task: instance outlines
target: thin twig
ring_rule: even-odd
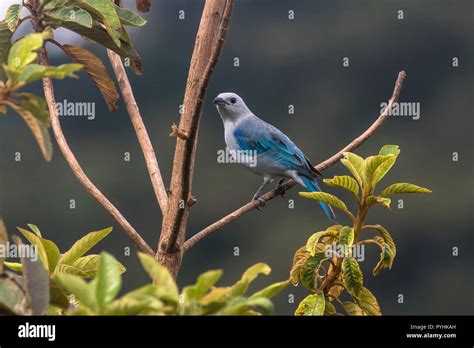
[[[63,133],[57,112],[52,80],[49,78],[43,78],[43,86],[45,97],[47,102],[51,120],[52,129],[60,149],[65,159],[69,165],[72,171],[79,181],[87,190],[112,216],[116,220],[138,248],[138,249],[151,255],[155,255],[153,251],[150,247],[142,238],[139,234],[120,212],[107,198],[92,182],[87,176],[81,167],[70,148],[66,139]],[[47,56],[46,51],[43,47],[39,52],[40,63],[47,66]]]
[[[357,148],[363,143],[379,128],[389,115],[393,105],[398,99],[406,74],[403,70],[398,75],[392,95],[385,110],[381,113],[374,123],[362,134],[334,155],[323,162],[314,167],[318,170],[322,171],[330,167],[339,161],[343,156],[343,152],[350,152]],[[191,248],[198,242],[210,234],[255,208],[262,203],[259,201],[255,200],[246,204],[195,234],[184,243],[182,249],[184,253]],[[280,195],[281,191],[281,188],[270,191],[261,197],[264,201],[268,201]],[[293,180],[289,180],[284,185],[284,191],[288,190],[295,186],[296,184]]]
[[[135,99],[134,94],[121,59],[119,55],[110,50],[107,50],[108,56],[111,63],[121,90],[128,113],[136,134],[145,159],[146,164],[155,195],[161,210],[164,215],[165,213],[168,202],[168,198],[161,173],[158,163],[156,155],[141,116],[140,111]]]

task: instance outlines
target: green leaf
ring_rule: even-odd
[[[294,258],[292,263],[292,267],[290,271],[290,280],[294,286],[297,286],[300,280],[300,275],[302,266],[311,255],[306,249],[305,245],[304,247],[299,248],[295,253]]]
[[[37,59],[37,54],[38,53],[34,52],[42,47],[45,34],[41,33],[32,33],[19,40],[14,43],[11,48],[9,52],[8,59],[8,66],[11,70],[16,71],[20,71],[24,67],[29,64],[33,62]]]
[[[15,32],[19,22],[19,18],[22,7],[21,4],[13,4],[8,8],[5,19],[11,32]]]
[[[363,187],[364,164],[364,159],[361,157],[353,153],[349,152],[344,152],[343,155],[345,157],[341,159],[341,163],[349,170],[359,184],[360,187]]]
[[[132,11],[128,9],[120,7],[115,5],[115,9],[120,20],[123,25],[136,26],[144,26],[147,22],[144,18]]]
[[[394,257],[393,251],[391,249],[388,244],[384,243],[382,238],[378,237],[374,237],[374,239],[380,238],[379,243],[383,243],[383,247],[382,251],[380,255],[380,259],[373,271],[373,275],[375,276],[379,274],[380,270],[386,268],[391,269],[393,263]]]
[[[359,267],[357,260],[351,257],[345,257],[342,262],[343,278],[344,284],[346,288],[350,295],[354,298],[359,298],[360,294],[363,284],[363,275]]]
[[[336,310],[336,309],[332,303],[330,301],[326,300],[325,305],[324,316],[334,316],[339,315]]]
[[[96,294],[97,302],[101,312],[109,302],[110,303],[118,294],[121,288],[121,276],[116,266],[117,262],[113,256],[105,252],[102,252],[101,256],[97,278],[97,283]]]
[[[39,237],[41,238],[42,236],[41,232],[37,226],[33,224],[27,224],[27,225],[30,229],[32,231]],[[44,102],[44,99],[40,98],[33,94],[31,95],[37,98],[42,99]],[[28,95],[28,93],[23,93],[20,95]]]
[[[433,191],[413,184],[405,183],[396,183],[389,186],[385,189],[383,191],[381,195],[382,196],[387,196],[400,193],[430,193]]]
[[[78,258],[71,266],[65,265],[67,266],[79,270],[80,273],[73,273],[80,275],[80,274],[84,277],[89,278],[94,278],[98,274],[101,255],[92,254],[82,257]],[[125,273],[126,269],[119,261],[115,260],[115,265],[119,274]]]
[[[260,309],[266,314],[271,314],[273,310],[273,306],[272,302],[268,299],[263,297],[260,297],[251,299],[239,298],[229,301],[227,305],[215,314],[222,315],[242,315],[246,313],[251,310]]]
[[[341,230],[339,240],[339,244],[347,246],[352,246],[354,242],[354,232],[353,228],[346,226],[344,226]]]
[[[381,312],[380,307],[375,297],[368,289],[364,287],[361,291],[360,296],[360,300],[359,298],[358,304],[360,307],[366,314],[374,316],[380,316]]]
[[[347,314],[351,316],[364,316],[365,314],[363,310],[356,304],[348,301],[344,301],[346,302],[342,302],[342,305]]]
[[[55,273],[62,273],[71,274],[79,276],[83,278],[89,278],[87,273],[83,271],[79,268],[71,265],[63,264],[58,264],[55,270]]]
[[[24,291],[16,282],[9,278],[0,278],[0,314],[26,315],[27,313],[28,300],[24,294]]]
[[[97,314],[98,308],[96,296],[95,291],[94,284],[89,284],[84,281],[81,277],[75,275],[63,273],[56,273],[54,279],[58,283],[69,293],[73,294],[76,300],[82,305],[86,307]]]
[[[60,264],[66,264],[71,265],[79,258],[92,248],[103,239],[114,229],[110,227],[105,229],[88,233],[88,234],[77,241],[74,244],[68,251],[63,254],[59,261]]]
[[[20,106],[15,104],[7,104],[16,111],[23,119],[32,132],[36,140],[45,159],[49,162],[52,157],[52,145],[50,136],[46,127],[33,115],[31,111]]]
[[[241,296],[247,291],[249,284],[255,280],[260,274],[268,275],[271,271],[271,268],[267,264],[263,263],[257,263],[246,270],[243,274],[241,278],[237,283],[232,286],[232,297],[236,297]]]
[[[17,227],[18,230],[36,249],[40,260],[46,270],[49,271],[49,266],[48,255],[47,255],[45,247],[40,237],[33,233],[24,229]]]
[[[309,295],[304,299],[300,303],[295,313],[296,316],[323,316],[325,309],[325,303],[326,303],[324,295],[322,292],[317,292],[319,293]]]
[[[319,252],[314,255],[308,258],[303,265],[300,272],[300,280],[303,285],[310,290],[313,291],[316,289],[318,278],[318,273],[320,265],[323,260],[328,259],[324,252]]]
[[[183,290],[183,292],[188,300],[198,300],[206,294],[215,284],[221,277],[224,271],[221,270],[212,270],[204,273],[199,276],[196,283],[194,285],[185,287]]]
[[[366,202],[366,203],[369,207],[375,204],[377,204],[385,208],[390,209],[391,199],[379,196],[378,196],[371,195],[367,197]]]
[[[112,79],[110,77],[103,63],[99,58],[89,51],[78,46],[68,45],[63,45],[63,48],[68,55],[71,56],[74,61],[84,66],[84,69],[95,83],[102,95],[108,107],[111,112],[117,111],[117,106],[116,104],[119,98],[119,94]]]
[[[270,299],[271,298],[278,294],[282,291],[287,288],[291,281],[287,280],[283,281],[272,284],[259,291],[256,292],[250,296],[250,300],[251,299],[262,297]]]
[[[4,223],[3,219],[0,215],[0,245],[6,246],[6,245],[8,241],[8,236],[5,224]],[[3,264],[6,257],[5,253],[0,253],[0,274],[3,274]]]
[[[349,212],[344,202],[335,196],[324,192],[299,192],[299,195],[305,198],[308,198],[320,201],[330,205],[339,209],[345,212]]]
[[[113,51],[121,56],[125,58],[129,58],[131,66],[135,73],[141,75],[143,71],[142,66],[142,62],[140,56],[131,44],[121,40],[121,46],[117,46],[105,30],[99,27],[93,26],[93,28],[87,28],[79,25],[75,23],[62,23],[61,26],[95,42]]]
[[[11,39],[13,35],[12,31],[10,31],[8,24],[6,21],[0,21],[0,81],[4,80],[5,76],[5,73],[3,68],[3,64],[6,64],[9,52],[11,45]]]
[[[55,269],[57,264],[60,256],[60,252],[56,244],[52,241],[41,237],[41,233],[36,225],[28,224],[29,227],[35,232],[34,234],[26,230],[18,228],[19,230],[30,243],[37,246],[37,243],[41,243],[45,253],[47,262],[47,269],[51,274]],[[42,250],[38,252],[42,253]],[[44,261],[44,255],[42,259]],[[41,259],[41,253],[40,256]]]
[[[359,186],[356,180],[355,181],[352,177],[345,175],[343,176],[335,176],[331,179],[323,179],[324,183],[330,186],[336,187],[340,187],[354,193],[357,196],[359,192]]]
[[[68,298],[63,290],[60,285],[55,282],[54,279],[50,279],[50,305],[53,305],[62,308],[66,309],[65,308],[69,307],[70,303]]]
[[[23,268],[23,265],[21,263],[11,262],[3,261],[3,265],[5,266],[11,270],[17,272],[22,272]]]
[[[340,235],[339,234],[338,228],[334,229],[333,227],[342,227],[339,225],[334,225],[324,231],[317,232],[310,236],[306,244],[306,249],[311,255],[312,257],[317,251],[317,246],[320,239],[320,238],[325,237],[332,237],[336,238]]]
[[[110,0],[81,0],[81,2],[77,4],[92,13],[93,13],[100,18],[105,26],[106,30],[109,35],[113,40],[115,42],[116,46],[120,47],[121,43],[120,39],[122,31],[122,25],[115,9],[113,2]]]
[[[148,274],[153,281],[153,282],[159,289],[162,294],[172,301],[177,302],[179,294],[178,291],[177,286],[172,276],[168,270],[163,266],[158,263],[153,257],[147,254],[139,252],[138,255],[144,269]]]
[[[63,79],[67,77],[78,78],[74,73],[83,68],[83,66],[79,64],[67,64],[61,65],[57,67],[51,66],[45,66],[37,64],[30,64],[23,68],[17,79],[17,83],[28,84],[32,82],[36,81],[44,77],[51,78],[59,79]]]
[[[384,145],[381,149],[379,153],[379,155],[384,156],[391,155],[398,156],[400,152],[399,146],[397,145]]]
[[[67,22],[73,22],[88,28],[92,28],[93,20],[91,16],[88,12],[77,6],[62,6],[50,10],[45,12],[46,16],[60,21]]]
[[[43,315],[47,310],[50,298],[49,295],[49,280],[48,269],[43,266],[42,262],[33,261],[31,257],[21,257],[21,262],[23,266],[23,278],[25,282],[25,287],[30,308],[33,315]],[[14,236],[13,238],[18,247],[21,247],[22,243],[20,237]]]
[[[18,106],[31,113],[31,115],[37,119],[43,126],[48,128],[50,125],[50,120],[49,113],[46,102],[43,98],[37,96],[37,95],[30,93],[18,93]]]

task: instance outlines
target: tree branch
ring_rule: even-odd
[[[157,259],[176,276],[181,261],[180,244],[184,242],[186,227],[190,206],[194,203],[192,195],[192,185],[199,126],[204,99],[208,84],[224,42],[234,2],[233,0],[206,0],[196,39],[187,80],[184,101],[184,108],[178,128],[180,135],[185,133],[186,137],[177,137],[170,187],[170,194],[167,212],[164,217],[160,239],[157,250]]]
[[[107,198],[91,181],[84,172],[81,167],[70,148],[62,131],[57,112],[52,80],[49,78],[43,78],[43,88],[49,111],[52,125],[52,129],[60,149],[63,155],[77,179],[87,190],[112,216],[116,220],[131,239],[139,250],[149,254],[154,255],[154,251],[150,247],[142,238],[139,234],[120,212]],[[39,59],[41,64],[47,65],[47,55],[46,51],[43,47],[39,52]]]
[[[110,50],[107,50],[108,56],[113,68],[116,77],[121,90],[128,113],[138,139],[146,164],[150,178],[155,194],[157,200],[163,214],[165,214],[168,201],[168,199],[162,176],[154,150],[141,116],[140,111],[135,99],[134,94],[121,59],[119,55]]]
[[[330,167],[339,161],[343,156],[342,152],[350,152],[357,148],[369,138],[379,128],[389,115],[393,105],[398,99],[406,74],[403,70],[398,75],[392,95],[385,110],[381,113],[374,123],[363,133],[342,149],[337,153],[323,162],[314,167],[318,170],[322,171]],[[187,240],[183,245],[183,253],[187,251],[191,248],[198,242],[215,231],[255,208],[261,204],[259,201],[254,200],[246,204],[195,234],[195,235]],[[268,201],[281,194],[281,189],[275,189],[260,197],[265,201]],[[293,180],[289,180],[284,186],[284,191],[288,190],[295,186],[296,184]]]

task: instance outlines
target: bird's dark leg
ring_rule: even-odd
[[[279,180],[276,186],[276,189],[280,191],[280,196],[284,198],[286,198],[286,189],[284,188],[284,184],[286,179],[284,178],[280,180]]]
[[[262,209],[265,205],[265,201],[261,198],[260,197],[261,193],[263,190],[272,180],[270,177],[264,177],[262,185],[260,186],[254,195],[252,199],[253,200],[258,200],[260,203],[260,205],[256,208],[260,211],[262,211]]]

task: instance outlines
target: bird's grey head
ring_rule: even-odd
[[[216,104],[218,111],[223,120],[225,121],[227,120],[232,121],[237,119],[251,114],[251,112],[246,105],[242,98],[238,94],[228,92],[219,94],[213,101],[214,104]]]

